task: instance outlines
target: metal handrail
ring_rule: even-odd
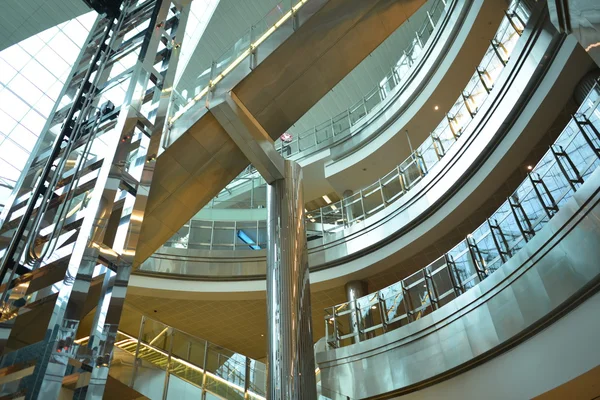
[[[275,142],[275,146],[278,152],[285,158],[289,158],[301,152],[315,147],[329,139],[333,138],[335,142],[348,136],[352,128],[363,121],[366,116],[385,100],[398,91],[401,83],[407,79],[416,63],[414,62],[423,51],[430,46],[432,37],[437,24],[449,16],[449,12],[453,9],[446,0],[436,0],[427,14],[420,28],[416,30],[415,37],[405,50],[400,51],[402,55],[391,69],[375,87],[345,110],[298,135],[290,142],[282,142],[279,138]],[[235,185],[237,179],[247,179],[251,176],[258,176],[256,169],[250,166],[237,177],[227,187]],[[370,101],[374,97],[380,98],[375,104]],[[428,35],[424,45],[422,39],[425,35],[426,31]],[[306,147],[301,146],[301,142],[310,144]],[[219,194],[223,194],[227,189],[223,189]],[[324,131],[325,137],[319,137]]]
[[[380,179],[349,197],[315,210],[308,211],[306,216],[307,230],[319,233],[322,238],[328,234],[334,234],[369,217],[382,209],[387,207],[402,197],[429,173],[433,167],[444,157],[461,136],[485,101],[490,97],[491,89],[503,70],[517,40],[522,32],[522,22],[527,20],[529,11],[521,8],[521,0],[514,0],[503,19],[493,41],[466,87],[450,110],[430,135],[406,160]],[[178,245],[172,247],[186,247],[190,245],[198,249],[213,249],[224,248],[235,250],[240,248],[233,231],[230,241],[223,243],[214,243],[215,235],[211,233],[209,242],[190,243],[192,223],[203,224],[213,224],[220,221],[205,221],[193,220],[188,225],[189,233],[167,243],[167,247],[172,243]],[[504,55],[497,52],[495,46],[496,41],[503,44],[505,51]],[[259,227],[257,223],[255,241],[261,245]],[[257,221],[237,221],[235,224],[249,224]],[[511,19],[518,13],[522,14],[516,22]],[[263,178],[256,177],[261,183]],[[228,228],[237,229],[237,225]],[[256,179],[248,177],[242,179]]]
[[[387,332],[412,322],[434,311],[453,299],[461,295],[495,272],[524,246],[556,213],[562,204],[572,196],[600,164],[600,86],[596,84],[579,109],[550,148],[513,193],[487,220],[458,244],[432,263],[401,281],[356,300],[352,308],[349,302],[326,308],[325,321],[327,342],[333,347],[340,347]],[[354,326],[348,323],[353,320],[359,323]],[[339,329],[347,325],[347,330]],[[365,333],[371,336],[366,338]]]

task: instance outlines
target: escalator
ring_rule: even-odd
[[[198,394],[198,399],[204,391],[207,399],[241,400],[247,398],[260,400],[265,398],[265,383],[264,376],[259,376],[266,369],[263,364],[196,338],[152,320],[155,325],[166,326],[158,335],[150,335],[154,339],[145,338],[139,339],[122,331],[118,331],[113,358],[109,372],[110,377],[125,387],[136,392],[142,397],[152,399],[173,398]],[[81,348],[88,345],[88,337],[75,341]],[[187,349],[184,353],[177,351],[177,347]],[[190,350],[194,345],[198,350],[193,354]]]

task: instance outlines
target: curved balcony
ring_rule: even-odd
[[[323,382],[349,398],[362,398],[384,394],[400,394],[449,377],[476,365],[482,360],[507,350],[548,326],[557,318],[596,292],[600,286],[600,268],[596,260],[600,254],[598,247],[600,228],[597,217],[600,210],[600,106],[600,91],[597,85],[550,149],[508,200],[481,226],[441,258],[404,280],[350,303],[344,303],[330,308],[326,317],[327,342],[332,348],[317,355]],[[351,379],[366,372],[373,374],[373,385],[363,374],[360,385]]]
[[[456,191],[456,186],[464,185],[463,177],[472,175],[473,166],[486,150],[498,148],[500,139],[509,137],[508,144],[502,144],[502,150],[484,170],[481,174],[484,179],[511,147],[523,150],[519,139],[524,128],[528,137],[537,135],[527,126],[540,124],[540,115],[548,111],[545,100],[549,94],[573,85],[590,65],[581,55],[571,57],[577,46],[570,42],[555,43],[553,37],[540,28],[527,30],[517,46],[515,61],[507,62],[507,73],[496,72],[497,81],[489,95],[475,98],[491,98],[481,104],[471,123],[462,130],[456,146],[452,146],[438,162],[421,177],[419,166],[428,165],[426,160],[437,160],[435,149],[429,141],[429,156],[414,157],[408,160],[417,178],[409,190],[396,197],[395,201],[362,221],[354,217],[346,227],[341,223],[330,223],[323,237],[309,242],[309,261],[312,269],[311,282],[317,282],[346,276],[352,272],[349,267],[357,264],[357,260],[343,260],[352,252],[359,253],[370,245],[366,240],[393,240],[393,232],[389,232],[390,225],[401,235],[406,233],[405,227],[418,219],[420,213],[427,215],[436,204],[434,196],[443,199]],[[174,246],[188,249],[164,249],[142,266],[141,273],[167,273],[199,279],[260,279],[264,272],[264,251],[242,251],[250,245],[236,236],[241,227],[259,248],[263,240],[261,221],[248,221],[241,223],[227,221],[207,223],[192,221],[191,231],[188,226],[182,236],[192,239],[186,242],[177,239],[170,242]],[[536,61],[527,57],[529,53],[538,54],[553,50],[557,59],[554,69],[538,71]],[[330,207],[332,218],[339,219],[349,203],[335,205],[338,213]],[[326,224],[321,223],[318,231],[313,228],[320,224],[308,221],[313,233],[323,233]],[[529,94],[535,92],[535,86],[527,86],[531,80],[542,87],[531,102]],[[414,232],[408,232],[422,241],[430,241],[430,236],[420,239],[422,230],[413,228]],[[526,104],[537,114],[515,115],[522,111]],[[397,247],[405,251],[409,241],[404,236]],[[369,236],[369,230],[388,230],[385,234]],[[333,272],[323,269],[331,265],[332,261],[340,262]],[[462,174],[449,174],[449,169],[457,165]],[[361,265],[357,269],[368,268],[373,261],[372,257]],[[496,53],[492,48],[484,60],[490,65],[490,53]],[[445,131],[453,139],[452,130],[448,124]],[[475,188],[471,187],[463,196],[468,197]],[[468,109],[461,95],[462,109]],[[401,179],[397,178],[396,186],[401,188]],[[352,203],[362,207],[365,201]],[[258,283],[255,290],[265,290]],[[376,194],[380,196],[381,190],[378,184]],[[443,212],[450,213],[453,209],[448,207]],[[565,69],[567,61],[573,65]],[[497,183],[497,176],[489,176]],[[473,206],[459,199],[467,207]],[[508,131],[501,129],[513,125]],[[398,259],[397,249],[393,258]],[[221,250],[233,250],[235,245],[234,253]],[[347,253],[336,250],[336,246]],[[484,190],[489,193],[489,185]]]
[[[349,109],[337,115],[307,131],[293,137],[290,142],[283,143],[278,139],[276,146],[283,156],[300,162],[305,168],[318,169],[318,173],[305,173],[305,179],[311,183],[307,188],[306,198],[320,197],[323,193],[322,187],[331,187],[322,176],[326,161],[330,159],[331,149],[337,145],[352,148],[362,145],[363,141],[371,141],[385,130],[384,125],[372,132],[372,123],[384,118],[387,122],[398,119],[423,91],[435,91],[444,76],[448,75],[448,66],[469,70],[477,63],[479,48],[483,53],[485,45],[464,42],[474,20],[492,18],[488,15],[499,15],[498,9],[491,12],[489,3],[486,7],[476,1],[456,1],[445,3],[439,1],[433,4],[431,13],[427,14],[410,47],[400,52],[401,56],[391,72],[382,78],[381,82]],[[214,201],[214,206],[221,207],[244,204],[248,207],[260,206],[262,202],[254,202],[251,198],[264,198],[264,182],[254,168],[250,167],[221,191]],[[456,91],[456,82],[469,80],[465,77],[452,79],[453,87],[444,90]],[[513,15],[517,25],[524,24],[518,12]],[[471,48],[467,54],[455,54],[463,47]],[[370,131],[367,137],[361,133],[366,130]],[[404,139],[405,135],[402,131],[398,134]],[[478,35],[482,35],[482,29],[478,29]],[[250,194],[251,189],[258,193]],[[433,30],[433,21],[437,21]]]

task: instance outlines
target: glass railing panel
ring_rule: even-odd
[[[249,381],[249,390],[254,394],[262,396],[266,396],[267,374],[266,364],[250,359],[250,367],[248,379]]]
[[[522,231],[516,218],[508,201],[501,206],[502,212],[495,212],[490,219],[493,223],[497,225],[503,236],[502,240],[506,247],[506,252],[511,255],[515,254],[519,250],[524,246],[525,242]],[[505,214],[503,218],[499,218],[501,214]]]
[[[369,113],[374,108],[383,100],[379,86],[377,86],[369,93],[365,96],[365,103],[366,113]]]
[[[351,126],[348,112],[343,113],[336,116],[332,119],[333,132],[336,137],[343,137],[349,134]]]
[[[435,289],[437,301],[437,306],[440,307],[446,304],[455,298],[456,294],[453,279],[449,268],[445,261],[445,257],[441,257],[434,263],[438,266],[430,268],[431,280]]]
[[[480,65],[480,69],[482,78],[490,90],[494,85],[500,74],[504,70],[504,65],[500,59],[499,59],[497,54],[493,47],[489,47]]]
[[[140,337],[142,342],[163,351],[168,351],[168,326],[155,320],[147,319],[142,328]],[[140,352],[151,354],[155,351],[145,346],[140,346]]]
[[[311,130],[302,134],[298,139],[298,147],[299,151],[304,151],[311,148],[316,146],[317,145],[316,140],[316,136],[314,130],[311,129]]]
[[[188,246],[189,237],[190,229],[190,225],[191,221],[180,228],[178,232],[165,243],[165,247],[182,248],[187,248]]]
[[[456,138],[451,128],[447,119],[443,119],[441,123],[436,128],[431,135],[436,141],[439,145],[439,150],[442,154],[446,154],[455,142]]]
[[[344,211],[348,225],[361,220],[364,219],[364,209],[362,203],[362,198],[360,192],[347,197],[343,199]]]
[[[245,357],[236,353],[230,352],[223,348],[211,343],[208,347],[206,370],[207,371],[205,385],[206,390],[225,399],[244,399],[245,364]]]
[[[341,201],[333,203],[328,206],[323,207],[321,210],[322,213],[323,229],[325,233],[332,233],[340,231],[344,229],[344,219],[342,213],[342,203]]]
[[[400,169],[406,189],[408,190],[422,178],[422,172],[416,160],[412,156],[400,165]]]
[[[542,175],[538,173],[536,168],[532,175],[537,178],[542,180],[545,186],[543,192],[543,196],[547,204],[551,204],[556,203],[557,206],[561,206],[570,196],[573,190],[558,163],[555,161],[550,164],[548,168],[545,168],[545,173]]]
[[[377,182],[373,184],[362,190],[363,198],[364,209],[367,217],[375,213],[384,208],[385,205],[383,201],[381,183]]]
[[[190,237],[188,245],[188,249],[208,250],[210,249],[212,233],[213,225],[211,221],[191,220],[191,224]]]
[[[396,73],[400,78],[400,81],[403,81],[404,78],[410,70],[412,63],[411,59],[407,53],[406,55],[406,51],[400,58],[396,65],[395,69]]]
[[[166,399],[169,400],[179,400],[183,399],[190,398],[200,399],[202,395],[202,389],[195,382],[191,382],[185,379],[179,377],[179,375],[172,373],[170,377],[169,376],[168,389]]]
[[[453,131],[455,135],[460,136],[472,118],[470,113],[468,109],[465,104],[464,99],[461,98],[454,106],[449,113],[450,123],[450,127]]]
[[[381,81],[379,86],[382,93],[384,97],[386,96],[397,86],[398,82],[394,73],[390,73]]]
[[[367,296],[362,297],[356,301],[357,312],[359,316],[358,321],[360,331],[363,337],[372,337],[384,333],[384,323],[382,319],[381,306],[377,291]]]
[[[395,169],[381,179],[383,194],[385,199],[387,203],[391,203],[401,196],[404,192],[403,191],[401,179],[398,172],[398,169]]]
[[[355,311],[350,303],[343,303],[332,308],[333,313],[330,319],[332,323],[330,327],[336,340],[341,346],[353,343],[356,331],[355,321],[356,321]]]
[[[472,237],[478,257],[480,257],[481,267],[486,275],[487,274],[491,273],[498,269],[502,265],[503,261],[496,243],[496,238],[494,237],[487,220],[482,225],[473,232]]]
[[[327,121],[315,127],[316,143],[318,144],[323,142],[333,137],[333,131],[331,121]]]
[[[418,319],[428,314],[432,311],[430,294],[427,285],[424,274],[424,270],[422,270],[408,277],[404,281],[404,286],[410,307],[411,317],[414,320]]]
[[[235,222],[231,221],[214,221],[213,235],[212,240],[212,250],[233,250],[234,244],[236,237],[235,226]]]
[[[454,264],[454,269],[459,279],[459,283],[463,288],[468,289],[479,283],[479,278],[477,272],[477,267],[472,259],[468,242],[468,239],[465,239],[448,252],[448,257]]]
[[[239,221],[236,223],[235,236],[235,249],[242,250],[248,250],[250,249],[257,250],[257,246],[262,248],[259,243],[259,230],[258,221]]]
[[[424,171],[428,171],[439,161],[439,157],[437,151],[436,146],[432,138],[433,137],[428,137],[420,147],[419,150],[419,157],[425,165]]]
[[[584,179],[593,172],[599,161],[594,150],[589,146],[581,132],[578,133],[564,149],[564,150],[569,156],[570,162],[563,163],[565,166],[569,174],[574,177],[580,177]]]
[[[349,109],[349,113],[351,125],[354,125],[367,114],[366,108],[364,102],[364,100],[360,100],[360,101]]]

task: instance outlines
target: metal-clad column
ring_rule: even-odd
[[[268,218],[267,227],[268,236],[267,255],[267,301],[268,323],[268,368],[267,399],[317,399],[316,388],[315,367],[312,336],[309,277],[304,216],[304,209],[301,166],[287,159],[284,166],[284,179],[278,179],[268,186],[267,197]]]
[[[345,284],[346,296],[352,310],[352,313],[350,314],[352,327],[351,325],[351,331],[357,335],[352,339],[355,344],[364,339],[360,334],[359,325],[359,318],[358,313],[361,312],[357,310],[356,304],[356,300],[368,294],[368,289],[367,282],[363,281],[355,280],[356,281],[351,281]]]

